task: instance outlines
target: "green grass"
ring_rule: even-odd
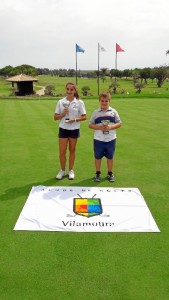
[[[137,94],[134,88],[132,79],[127,79],[123,78],[118,80],[119,86],[117,90],[117,94],[112,96],[115,98],[126,98],[124,99],[133,98],[169,98],[169,82],[166,80],[160,89],[159,87],[158,89],[156,80],[153,81],[149,80],[146,86],[142,90],[141,94]],[[65,86],[68,81],[76,82],[75,78],[67,77],[55,77],[43,75],[41,76],[37,76],[38,82],[34,84],[34,90],[36,91],[40,89],[44,86],[53,85],[55,88],[55,92],[56,94],[60,93],[65,94]],[[80,95],[83,95],[81,90],[83,86],[90,86],[90,92],[93,96],[93,100],[97,97],[98,91],[97,79],[78,78],[78,87]],[[12,84],[6,81],[2,78],[0,78],[0,98],[8,97],[12,99],[11,92]],[[111,80],[108,76],[104,84],[100,77],[100,86],[99,90],[102,91],[107,90],[111,83],[114,82],[114,78]],[[35,95],[34,96],[30,96],[27,98],[39,98]],[[125,93],[121,94],[123,88]],[[14,84],[14,88],[16,88],[16,84]],[[43,99],[47,96],[43,96],[42,99]],[[130,94],[125,94],[128,92]]]
[[[1,267],[0,278],[1,293],[0,300],[47,300],[77,300],[165,300],[169,299],[169,291],[168,284],[169,278],[168,257],[169,242],[168,201],[168,189],[169,175],[168,168],[169,130],[168,119],[169,103],[168,99],[112,99],[112,106],[117,109],[123,121],[123,125],[117,132],[118,137],[114,171],[116,178],[116,182],[112,184],[106,180],[106,163],[103,159],[102,168],[102,174],[103,180],[96,186],[131,187],[138,187],[143,195],[150,210],[161,231],[160,233],[77,233],[12,231],[32,186],[40,185],[53,186],[61,185],[88,186],[96,185],[92,179],[95,171],[94,167],[92,143],[93,137],[93,131],[88,128],[88,121],[81,123],[81,137],[78,142],[75,169],[76,176],[75,180],[70,182],[66,178],[58,182],[53,178],[59,169],[57,135],[59,123],[52,120],[56,101],[46,100],[42,101],[28,100],[0,100],[0,133],[1,137],[0,154],[0,248]],[[98,99],[89,99],[85,101],[88,119],[98,104]]]

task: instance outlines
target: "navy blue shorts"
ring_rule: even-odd
[[[94,140],[94,151],[95,159],[100,159],[105,156],[108,159],[113,159],[114,154],[116,145],[116,139],[113,140],[108,142],[98,141],[99,140]]]
[[[59,127],[59,132],[58,137],[61,138],[72,138],[76,139],[80,137],[80,130],[78,129],[70,130],[64,129]]]

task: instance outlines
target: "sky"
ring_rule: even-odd
[[[97,70],[98,66],[98,43],[105,48],[106,52],[100,52],[99,59],[99,68],[115,69],[116,43],[120,45],[125,52],[121,52],[117,53],[117,69],[121,70],[150,67],[151,68],[169,64],[169,55],[166,57],[166,52],[169,48],[169,0],[80,0],[0,0],[0,68],[10,65],[14,67],[24,64],[28,64],[37,68],[62,69],[76,69],[76,56],[75,45],[77,44],[82,47],[85,51],[84,53],[77,53],[77,68],[83,70]]]

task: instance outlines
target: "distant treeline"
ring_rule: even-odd
[[[139,69],[137,68],[133,69],[117,70],[115,69],[101,68],[98,73],[98,70],[78,70],[78,77],[96,78],[99,76],[104,82],[105,77],[116,78],[131,78],[134,80],[148,81],[146,80],[151,78],[152,82],[155,78],[157,80],[157,84],[160,88],[166,78],[169,78],[169,66],[159,66],[161,67],[147,68]],[[46,75],[62,77],[75,77],[77,71],[73,69],[56,69],[40,68],[36,68],[26,64],[24,64],[19,66],[15,67],[10,66],[10,65],[0,69],[0,76],[5,77],[11,77],[22,73],[31,76]]]

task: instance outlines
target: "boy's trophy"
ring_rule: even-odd
[[[111,122],[108,120],[102,120],[101,123],[105,126],[106,126]],[[109,134],[109,132],[110,131],[107,130],[103,131],[103,134]]]
[[[70,104],[71,103],[67,100],[66,99],[63,103],[64,108],[68,109]],[[65,122],[68,122],[69,119],[68,114],[66,114],[67,118],[66,116]]]

